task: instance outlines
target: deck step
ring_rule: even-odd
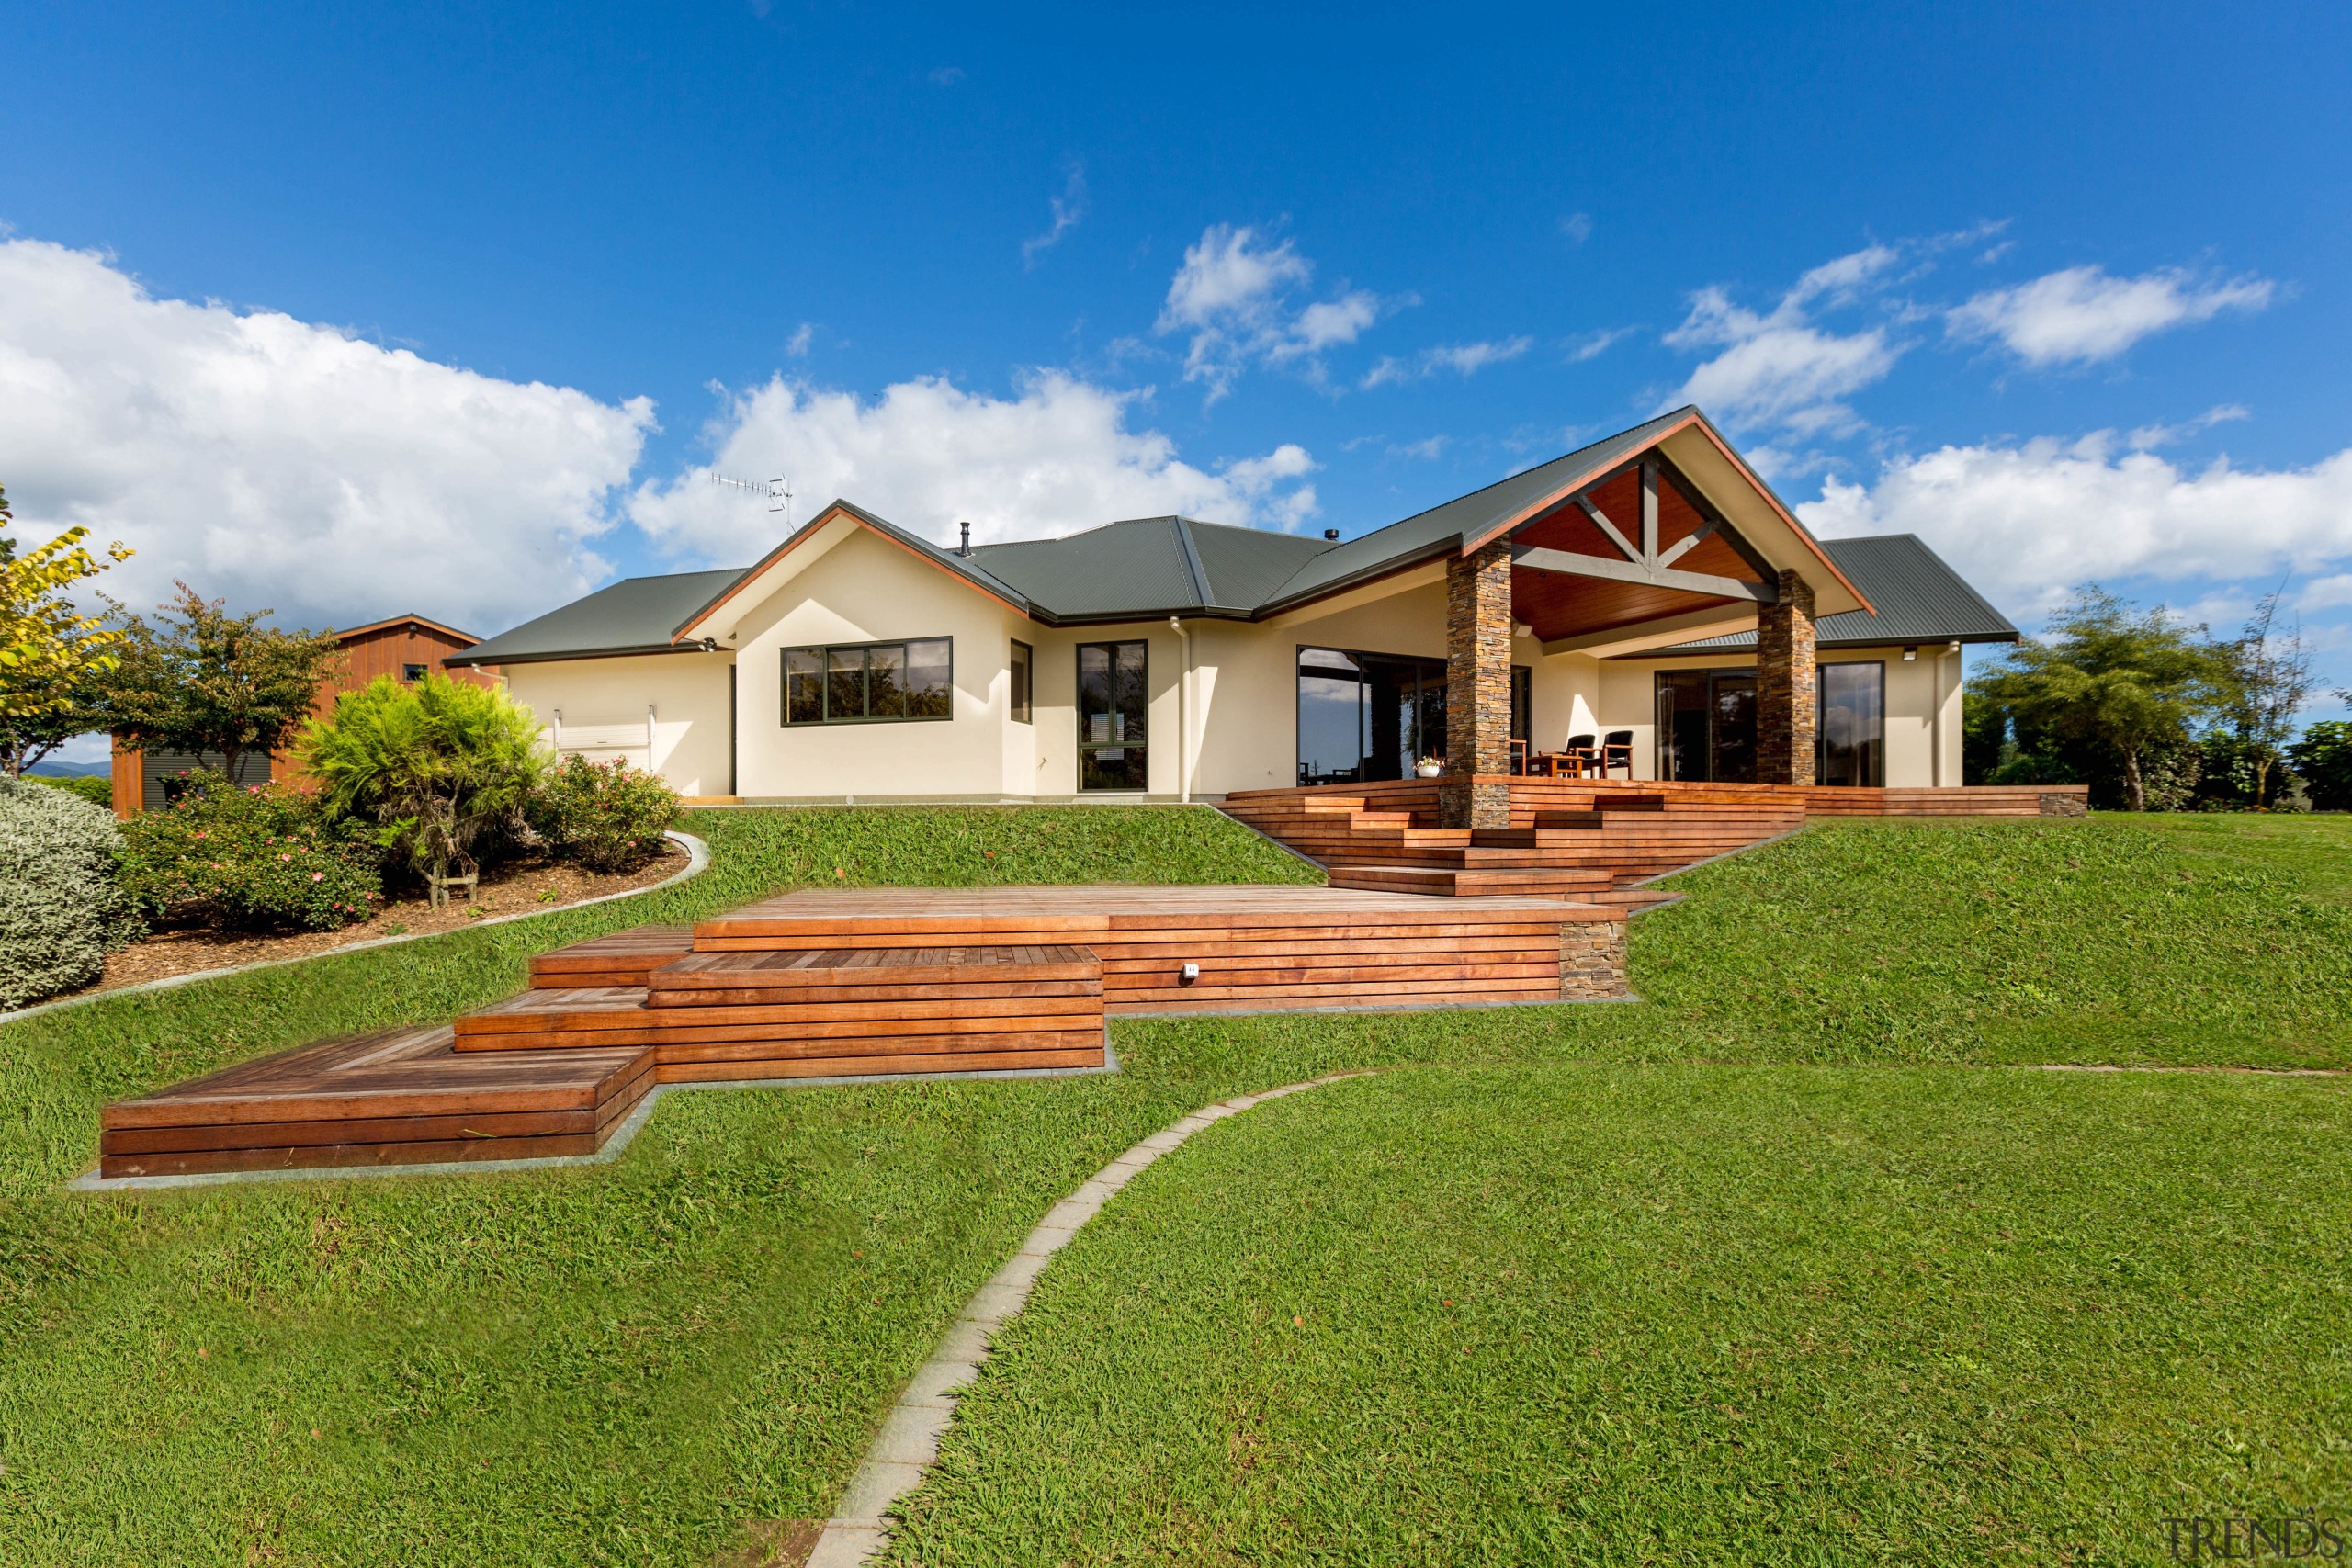
[[[655,1083],[652,1052],[641,1047],[562,1050],[526,1057],[459,1055],[449,1026],[385,1030],[324,1041],[247,1062],[141,1098],[107,1105],[101,1113],[100,1175],[108,1178],[521,1158],[592,1153]]]

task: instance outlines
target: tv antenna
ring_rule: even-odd
[[[755,482],[714,472],[709,476],[715,485],[764,496],[773,502],[768,509],[771,513],[780,513],[785,515],[786,528],[790,526],[790,505],[793,496],[788,479],[778,478],[763,482]]]

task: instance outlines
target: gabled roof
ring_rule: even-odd
[[[1424,560],[1458,553],[1465,541],[1490,532],[1541,502],[1577,475],[1608,470],[1640,452],[1694,411],[1684,410],[1660,417],[1387,526],[1329,548],[1293,574],[1267,601],[1268,611],[1287,607]]]
[[[1878,609],[1876,616],[1856,611],[1825,617],[1816,625],[1816,645],[1825,648],[1959,642],[1967,643],[2017,641],[2021,633],[1915,535],[1894,535],[1823,541],[1824,548]],[[1757,633],[1745,631],[1628,656],[1648,658],[1755,648]]]
[[[417,615],[412,614],[391,617],[356,626],[338,629],[335,634],[340,640],[346,642],[355,637],[398,627],[420,626],[468,644],[480,641],[471,634]]]
[[[1184,615],[1261,619],[1430,561],[1473,550],[1674,435],[1702,444],[1684,455],[1730,466],[1713,471],[1753,486],[1764,510],[1751,513],[1796,560],[1816,559],[1857,604],[1871,602],[1693,407],[1685,407],[1348,542],[1337,542],[1170,516],[1124,521],[1057,538],[979,546],[967,552],[943,547],[843,500],[831,502],[759,562],[746,569],[628,579],[453,657],[448,662],[472,664],[679,650],[698,645],[723,605],[824,527],[848,519],[1034,620],[1049,625],[1094,624]]]

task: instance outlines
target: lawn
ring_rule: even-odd
[[[1213,1128],[1145,1174],[1062,1254],[968,1394],[889,1561],[930,1564],[1302,1562],[1376,1564],[2157,1562],[2165,1516],[2327,1513],[2352,1522],[2352,1089],[2340,1082],[1914,1069],[1674,1066],[1642,1070],[1560,1065],[1395,1072],[1295,1096]]]
[[[1395,1092],[1470,1096],[1508,1070],[1558,1088],[1575,1126],[1581,1083],[1623,1096],[1626,1137],[1680,1120],[1754,1134],[1753,1165],[1689,1163],[1690,1202],[1734,1213],[1740,1184],[1811,1146],[1766,1113],[1778,1103],[1825,1127],[1849,1113],[1897,1173],[1949,1157],[1946,1105],[1984,1103],[1970,1125],[1997,1150],[2003,1105],[2060,1141],[2154,1080],[2178,1106],[2182,1159],[2244,1166],[2253,1193],[2271,1190],[2248,1105],[2273,1106],[2281,1152],[2323,1146],[2341,1093],[2332,1081],[1883,1070],[1889,1065],[2025,1060],[2346,1061],[2347,921],[2352,843],[2335,824],[2261,822],[2261,844],[2139,824],[1838,825],[1685,875],[1690,899],[1637,923],[1633,973],[1650,1005],[1353,1018],[1122,1022],[1116,1077],[676,1095],[616,1165],[535,1174],[283,1184],[90,1197],[56,1190],[92,1157],[100,1101],[316,1034],[448,1015],[518,987],[529,953],[642,919],[686,919],[789,884],[1312,879],[1311,869],[1205,812],[1087,810],[701,813],[717,863],[697,882],[645,898],[57,1012],[0,1029],[0,1563],[700,1563],[746,1519],[822,1517],[895,1391],[961,1303],[1047,1204],[1130,1143],[1206,1100],[1350,1066],[1419,1065],[1373,1089],[1320,1091],[1253,1114],[1311,1143],[1317,1102],[1374,1106]],[[2305,1227],[2255,1265],[2341,1309],[2341,1215],[2318,1200],[2264,1221]],[[2206,1347],[2232,1394],[2205,1413],[2249,1443],[2263,1433],[2268,1317]],[[2048,1226],[2094,1236],[2115,1206],[2050,1176]],[[2041,1288],[2021,1275],[2012,1323],[2064,1346]],[[1516,1119],[1498,1131],[1526,1177],[1561,1144]],[[1448,1218],[1434,1158],[1426,1199],[1464,1255],[1509,1243]],[[926,1539],[968,1543],[979,1528],[944,1490]],[[1668,1332],[1673,1309],[1627,1295],[1625,1333]],[[2132,1507],[2089,1470],[2086,1509]],[[1106,1213],[1102,1245],[1158,1187]],[[2113,1322],[2131,1327],[2141,1298],[2117,1295]],[[1855,1337],[1856,1368],[1886,1342]]]

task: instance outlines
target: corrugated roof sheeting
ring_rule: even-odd
[[[1458,547],[1461,539],[1485,532],[1520,513],[1575,476],[1632,456],[1691,411],[1683,408],[1397,523],[1338,546],[1317,556],[1283,582],[1269,603],[1282,603],[1305,597],[1355,576],[1374,574],[1395,564],[1438,553],[1440,546]]]
[[[586,653],[663,650],[681,624],[737,581],[747,569],[724,570],[626,579],[465,650],[449,661],[464,663],[500,663],[578,656]]]
[[[1915,535],[1897,535],[1822,541],[1834,562],[1879,610],[1876,616],[1859,611],[1826,617],[1817,624],[1815,639],[1820,647],[2017,640],[2019,631]],[[1754,648],[1757,636],[1752,630],[1655,650],[1640,657]]]

